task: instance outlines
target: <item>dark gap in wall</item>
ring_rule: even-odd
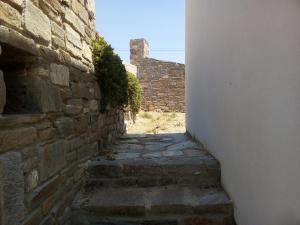
[[[26,114],[39,113],[39,109],[34,102],[28,91],[28,82],[29,82],[26,68],[26,64],[34,57],[20,50],[5,44],[1,44],[2,50],[2,54],[0,57],[0,68],[3,72],[4,80],[6,88],[6,103],[4,109],[3,114]]]

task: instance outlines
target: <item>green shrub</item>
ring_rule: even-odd
[[[100,108],[101,112],[105,111],[109,108],[124,108],[128,103],[128,79],[126,70],[119,56],[115,54],[112,47],[108,45],[104,38],[97,36],[92,45],[93,49],[93,60],[95,68],[95,75],[97,76],[99,85],[101,90],[101,97]]]
[[[141,106],[143,91],[138,79],[131,73],[127,73],[128,75],[128,102],[131,112],[135,115],[139,113]]]

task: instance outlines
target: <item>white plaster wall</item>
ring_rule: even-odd
[[[125,67],[126,71],[131,73],[135,75],[137,78],[138,71],[137,66],[134,65],[126,62],[124,61],[123,60],[123,64]]]
[[[203,142],[220,161],[222,165],[222,181],[225,188],[235,203],[236,220],[239,225],[300,225],[300,219],[300,0],[186,0],[186,30],[186,85],[187,107],[187,128],[189,132]]]

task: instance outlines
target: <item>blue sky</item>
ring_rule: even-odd
[[[96,27],[98,32],[108,41],[123,60],[129,62],[129,41],[133,38],[143,38],[147,39],[150,45],[150,57],[160,59],[184,63],[185,31],[185,0],[95,0],[96,4]]]

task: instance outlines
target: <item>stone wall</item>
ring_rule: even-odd
[[[93,72],[92,57],[89,45],[95,34],[94,15],[94,2],[90,0],[1,0],[0,5],[0,143],[0,225],[39,225],[70,224],[70,205],[74,196],[84,181],[85,168],[90,158],[99,153],[103,144],[108,141],[112,141],[124,132],[124,113],[119,109],[102,114],[99,112],[100,90]]]
[[[143,88],[144,92],[142,107],[143,110],[150,111],[177,112],[185,112],[185,65],[173,62],[162,61],[160,60],[149,58],[149,46],[148,42],[144,39],[138,39],[134,40],[131,40],[130,44],[131,48],[131,64],[138,65],[138,77]]]

